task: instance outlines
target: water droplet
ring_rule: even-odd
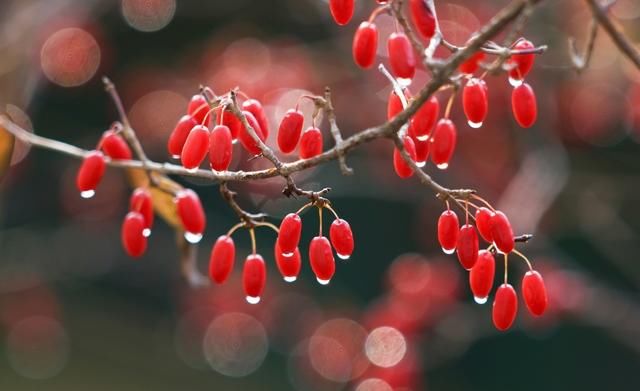
[[[442,251],[446,254],[450,255],[454,253],[455,252],[455,248],[451,249],[448,249],[442,248]]]
[[[171,158],[174,159],[180,159],[181,156],[179,155],[171,155]]]
[[[523,79],[518,79],[510,77],[509,77],[508,81],[511,86],[516,87],[520,86],[523,83]]]
[[[143,229],[143,236],[145,237],[149,237],[151,234],[151,229],[147,228]]]
[[[285,282],[290,282],[288,283],[295,282],[297,280],[297,276],[285,276],[284,279]]]
[[[187,172],[192,173],[196,173],[198,171],[199,167],[194,167],[196,168],[187,169]]]
[[[426,166],[426,159],[425,161],[417,162],[417,161],[415,162],[418,167],[421,168],[425,166]]]
[[[282,256],[286,258],[289,258],[293,256],[294,254],[294,252],[290,252],[286,253],[282,253]]]
[[[322,285],[328,285],[330,281],[330,279],[326,280],[325,280],[318,278],[317,279],[318,283],[320,283]]]
[[[474,301],[479,304],[485,304],[488,300],[488,296],[483,298],[474,296]]]
[[[186,240],[190,243],[195,244],[199,242],[202,238],[202,234],[189,232],[185,232],[184,236]]]
[[[437,168],[443,170],[447,169],[449,165],[448,163],[444,163],[436,165]]]
[[[246,296],[246,301],[250,304],[256,304],[260,302],[261,298],[258,296],[255,297],[251,296]]]
[[[430,138],[428,137],[430,136],[429,134],[425,134],[425,135],[415,137],[420,141],[425,141]]]
[[[403,87],[409,87],[412,83],[412,79],[410,78],[397,78],[398,84],[399,84]]]
[[[238,140],[237,138],[232,140],[232,144],[237,144]]]
[[[343,260],[348,260],[350,257],[350,255],[348,255],[337,253],[338,258],[342,259]]]
[[[476,129],[482,127],[483,123],[484,122],[476,122],[468,121],[468,125],[472,128]]]
[[[80,194],[81,197],[85,199],[89,199],[93,197],[95,195],[95,191],[93,190],[85,190],[87,191],[82,191]]]

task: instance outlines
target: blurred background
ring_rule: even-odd
[[[604,33],[599,33],[590,67],[579,76],[570,67],[567,40],[572,35],[582,46],[590,17],[583,1],[543,2],[523,31],[533,43],[550,45],[527,79],[537,93],[540,116],[533,129],[519,129],[510,112],[510,88],[506,75],[489,76],[490,115],[481,130],[467,127],[458,97],[452,111],[459,130],[459,147],[447,172],[428,165],[426,171],[447,187],[471,187],[508,214],[517,233],[533,233],[536,238],[522,248],[546,280],[550,304],[545,316],[533,319],[522,304],[514,327],[508,333],[497,333],[491,322],[491,304],[475,305],[465,273],[454,256],[442,255],[434,229],[443,207],[430,191],[413,180],[399,180],[393,172],[391,143],[380,140],[357,150],[347,158],[357,175],[341,177],[336,162],[296,175],[297,184],[307,188],[333,187],[330,197],[339,214],[350,222],[356,238],[356,251],[349,261],[338,261],[337,272],[330,286],[319,286],[305,261],[301,278],[291,285],[282,281],[273,261],[273,232],[258,231],[258,248],[268,262],[268,284],[260,305],[246,304],[238,274],[250,243],[244,231],[234,236],[239,247],[234,275],[225,285],[193,290],[181,279],[173,231],[158,219],[145,256],[135,261],[126,257],[120,245],[120,229],[130,191],[121,171],[109,169],[93,200],[81,200],[74,183],[78,160],[17,144],[0,195],[0,390],[176,390],[180,389],[263,390],[566,390],[640,390],[640,240],[640,162],[637,158],[640,138],[640,72],[621,56]],[[152,160],[167,161],[166,138],[201,83],[221,94],[236,86],[265,105],[273,128],[302,94],[320,94],[326,85],[332,88],[339,124],[345,136],[384,122],[389,84],[379,72],[358,70],[351,57],[351,41],[356,27],[375,8],[375,0],[358,0],[355,18],[346,27],[333,23],[325,0],[209,1],[163,0],[1,0],[0,5],[0,104],[19,124],[37,133],[90,149],[117,116],[99,78],[106,74],[117,84],[135,129]],[[441,25],[447,40],[460,45],[508,1],[456,0],[436,3]],[[198,192],[206,207],[208,226],[199,250],[199,267],[205,272],[211,244],[237,221],[234,214],[221,199],[215,185],[177,179]],[[282,179],[232,185],[245,209],[269,213],[275,222],[304,202],[280,197]],[[640,1],[617,0],[610,14],[635,42],[640,42]],[[379,62],[386,63],[386,36],[395,28],[389,16],[379,16]],[[247,155],[237,152],[232,169],[268,167],[263,158],[247,162]],[[518,289],[526,265],[515,258],[510,265],[510,282]],[[304,214],[303,244],[315,234],[316,215]],[[420,69],[410,89],[416,92],[430,77]],[[301,106],[310,122],[312,107],[302,100]],[[322,123],[327,147],[331,145],[326,123]]]

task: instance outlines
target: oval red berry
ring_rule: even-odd
[[[188,169],[197,169],[205,158],[207,153],[209,141],[209,130],[204,126],[200,125],[196,125],[189,134],[182,150],[181,157],[181,162],[184,167]]]
[[[89,198],[93,196],[96,188],[103,177],[106,167],[104,156],[101,151],[93,151],[88,153],[81,164],[76,179],[76,184],[79,191],[80,191],[83,198]]]
[[[492,314],[493,323],[498,330],[505,331],[510,328],[514,321],[517,313],[518,302],[516,293],[513,287],[509,284],[504,283],[499,287],[496,293],[493,305]]]
[[[195,120],[197,124],[209,127],[210,116],[209,113],[210,108],[207,102],[203,96],[199,94],[192,96],[187,108],[187,113]]]
[[[519,125],[524,128],[529,128],[536,122],[537,116],[537,103],[534,91],[529,84],[523,82],[523,83],[513,89],[512,96],[512,110],[515,118]]]
[[[259,145],[253,138],[250,134],[247,128],[241,126],[238,134],[238,138],[240,142],[245,149],[246,150],[253,155],[257,155],[261,153],[261,150]],[[260,128],[259,124],[253,114],[247,111],[242,111],[245,117],[249,126],[253,129],[259,139],[264,142],[265,138],[261,128]]]
[[[277,240],[274,248],[276,263],[279,270],[281,274],[286,282],[294,282],[297,278],[300,272],[301,268],[301,256],[298,246],[289,256],[285,256],[279,246],[278,242]]]
[[[146,250],[147,244],[147,240],[143,233],[145,226],[145,220],[142,214],[137,212],[129,212],[125,217],[122,227],[121,236],[123,246],[128,255],[132,257],[139,257],[143,255]]]
[[[285,255],[291,255],[298,246],[301,235],[302,224],[300,216],[296,213],[291,213],[286,215],[280,224],[277,242],[279,243],[281,249]]]
[[[264,109],[262,105],[259,100],[253,99],[249,99],[244,101],[242,105],[243,110],[247,111],[253,114],[259,125],[263,133],[264,139],[268,139],[270,131],[269,122]]]
[[[416,63],[412,46],[408,38],[404,33],[398,32],[394,32],[389,37],[387,43],[387,47],[391,71],[392,71],[393,75],[399,78],[414,78]]]
[[[181,117],[173,131],[170,136],[168,140],[168,151],[171,157],[175,158],[179,158],[182,152],[185,143],[190,132],[197,124],[195,120],[189,115],[185,115]]]
[[[353,0],[330,0],[329,2],[330,10],[331,14],[335,21],[339,25],[347,25],[353,16],[355,1]]]
[[[542,315],[546,309],[548,300],[547,297],[546,288],[542,276],[536,270],[531,270],[526,273],[522,282],[522,292],[525,303],[530,313],[536,316]]]
[[[412,168],[407,163],[403,158],[401,153],[398,148],[394,148],[393,161],[394,169],[397,175],[401,178],[405,179],[411,177],[414,173]],[[405,136],[403,139],[404,148],[410,157],[415,163],[416,160],[416,152],[415,145],[413,141],[410,136]]]
[[[432,138],[431,158],[433,162],[438,168],[443,169],[447,168],[452,157],[457,143],[457,131],[453,122],[448,119],[441,119],[436,125]]]
[[[312,239],[309,248],[309,256],[311,267],[319,283],[325,285],[329,283],[335,272],[335,262],[329,241],[326,237],[318,236]]]
[[[338,218],[333,221],[330,228],[330,237],[331,243],[336,251],[338,257],[344,260],[348,259],[352,255],[354,248],[354,240],[351,228],[347,221]]]
[[[370,68],[373,64],[376,57],[378,34],[376,25],[365,21],[361,23],[354,35],[353,46],[353,56],[356,64],[362,68]]]
[[[495,273],[495,260],[491,252],[484,250],[480,250],[475,264],[469,274],[469,281],[471,290],[474,296],[474,300],[478,303],[482,304],[486,302],[489,294],[493,286]]]
[[[279,148],[283,153],[290,153],[294,151],[300,139],[301,134],[304,121],[304,117],[301,111],[294,109],[289,109],[281,121],[279,128],[277,140]]]
[[[493,242],[491,231],[491,219],[493,216],[494,212],[489,209],[485,207],[480,207],[476,212],[475,216],[476,224],[478,231],[484,240],[489,243]]]
[[[259,302],[266,283],[266,267],[263,258],[257,254],[247,256],[243,270],[243,285],[247,301],[252,304],[255,304]]]
[[[504,213],[500,211],[496,211],[490,220],[491,230],[491,236],[496,247],[503,253],[508,254],[514,249],[515,243],[513,231],[510,222]]]
[[[192,189],[184,189],[177,193],[176,199],[177,213],[187,234],[188,238],[191,237],[193,242],[199,241],[206,224],[206,218],[198,195]]]
[[[211,280],[217,283],[224,283],[228,278],[233,269],[235,257],[235,245],[233,240],[230,236],[224,235],[218,238],[212,248],[210,256],[209,269],[209,276]]]
[[[466,224],[460,228],[456,247],[458,258],[462,266],[467,270],[472,269],[477,260],[479,248],[478,236],[475,229],[472,225]]]
[[[410,15],[414,25],[420,34],[426,39],[430,39],[434,36],[436,24],[435,23],[435,18],[428,6],[426,0],[410,0],[409,5],[410,11]]]
[[[313,127],[309,127],[303,134],[300,140],[299,153],[300,158],[304,159],[308,159],[316,156],[321,154],[323,149],[323,140],[321,131],[317,128]]]
[[[217,125],[211,132],[209,140],[209,155],[210,165],[213,170],[220,171],[224,171],[228,169],[232,159],[233,147],[232,135],[228,127],[224,125]]]
[[[140,212],[143,216],[145,221],[145,230],[145,236],[149,236],[153,223],[154,219],[154,215],[152,198],[151,193],[147,188],[142,187],[134,190],[131,196],[130,201],[130,211]]]
[[[448,254],[452,254],[456,249],[460,229],[457,215],[451,210],[445,210],[439,218],[437,227],[438,235],[438,239],[443,251]]]
[[[111,130],[105,132],[101,140],[101,148],[107,156],[114,160],[130,160],[132,157],[132,153],[130,148],[126,141],[118,134]]]
[[[468,81],[463,90],[462,95],[463,110],[470,126],[473,128],[481,127],[487,115],[488,109],[487,86],[483,79],[473,78]]]

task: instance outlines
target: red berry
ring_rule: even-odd
[[[185,236],[188,241],[195,243],[200,240],[206,224],[206,218],[199,197],[193,190],[188,189],[184,189],[179,191],[176,197],[177,211],[179,217],[186,232]]]
[[[277,266],[281,274],[286,282],[294,282],[299,274],[301,269],[301,257],[300,252],[297,246],[293,252],[290,256],[285,256],[279,246],[278,240],[276,241],[275,248],[275,257]]]
[[[491,252],[484,250],[479,250],[478,257],[476,262],[469,274],[469,281],[472,293],[473,293],[475,301],[480,304],[484,304],[487,300],[489,294],[493,286],[495,271],[495,260]]]
[[[505,283],[498,288],[495,297],[492,313],[493,322],[496,328],[501,331],[504,331],[510,328],[516,316],[518,304],[515,289],[509,284]]]
[[[360,25],[355,33],[353,43],[353,56],[356,64],[362,68],[370,68],[373,64],[375,60],[377,48],[378,33],[376,25],[372,23],[365,21],[360,24]]]
[[[543,314],[547,306],[547,300],[548,302],[544,280],[538,271],[530,270],[525,275],[522,282],[522,292],[526,306],[531,314],[538,316]]]
[[[228,127],[224,125],[217,125],[211,132],[209,140],[209,155],[210,165],[213,170],[219,171],[223,171],[227,170],[232,160],[233,146],[231,133]]]
[[[533,65],[535,58],[535,54],[529,53],[531,54],[515,54],[509,59],[508,63],[514,67],[509,71],[509,78],[516,80],[522,80],[530,71]],[[525,39],[521,39],[513,46],[513,50],[533,49],[535,46],[529,41]]]
[[[399,149],[395,147],[393,157],[393,162],[395,171],[398,176],[403,179],[411,177],[413,174],[413,169],[406,163],[401,154]],[[415,145],[412,139],[408,136],[404,136],[403,141],[404,147],[411,158],[414,162],[416,159],[416,150]]]
[[[309,248],[309,258],[312,269],[319,283],[325,285],[329,283],[335,272],[335,262],[329,241],[326,237],[318,236],[312,239]]]
[[[409,5],[411,18],[419,33],[426,39],[430,39],[434,36],[436,24],[435,23],[435,18],[425,0],[410,0]]]
[[[339,258],[346,260],[352,255],[354,248],[354,240],[352,231],[347,221],[338,218],[333,221],[330,228],[330,240]]]
[[[210,108],[207,102],[203,96],[199,94],[192,97],[188,105],[187,112],[199,125],[208,126],[209,124],[210,115],[208,115]]]
[[[469,224],[465,224],[460,228],[456,247],[458,258],[462,266],[467,270],[472,269],[476,262],[478,257],[479,246],[478,237],[475,228]]]
[[[228,127],[231,133],[232,140],[236,140],[242,128],[242,123],[239,118],[236,117],[231,111],[218,109],[216,112],[217,119],[216,120],[218,124],[224,125]]]
[[[154,219],[154,215],[152,197],[150,192],[147,188],[141,187],[134,190],[130,199],[130,211],[138,212],[142,214],[144,218],[145,224],[144,226],[145,230],[145,236],[149,236],[153,223]]]
[[[257,142],[252,138],[247,129],[243,126],[241,126],[238,134],[238,138],[243,147],[250,153],[253,155],[257,155],[261,153],[261,150]],[[247,111],[242,111],[249,125],[253,129],[260,140],[264,142],[266,138],[265,138],[261,128],[259,124],[253,114]]]
[[[323,149],[323,143],[322,134],[319,129],[314,127],[310,127],[303,133],[300,140],[299,153],[300,158],[304,159],[308,159],[316,156],[321,154]]]
[[[430,133],[435,123],[439,113],[440,106],[436,96],[431,96],[418,110],[412,118],[410,129],[413,134],[416,138],[426,138]]]
[[[473,74],[479,67],[480,63],[484,60],[485,56],[484,52],[478,51],[469,58],[459,66],[460,72],[467,74]]]
[[[265,139],[267,139],[269,135],[270,131],[269,122],[263,107],[259,101],[255,99],[249,99],[244,101],[242,105],[242,109],[249,112],[253,114],[259,125],[263,133]]]
[[[181,157],[181,162],[184,167],[188,169],[197,169],[205,158],[206,157],[209,141],[209,131],[204,125],[196,125],[189,134],[182,150]]]
[[[411,134],[413,140],[416,152],[416,156],[415,161],[418,166],[421,167],[425,165],[429,155],[431,141],[428,139],[424,140],[420,140],[415,137]]]
[[[401,78],[414,78],[416,63],[412,46],[408,38],[404,33],[398,32],[394,32],[388,37],[387,46],[391,70],[394,76]]]
[[[387,119],[390,120],[393,118],[404,109],[402,102],[399,96],[396,94],[395,89],[392,89],[389,94],[388,102],[387,107]],[[404,88],[405,97],[409,96],[408,95],[408,90]]]
[[[457,215],[451,210],[446,210],[440,215],[438,222],[438,240],[444,252],[451,255],[456,249],[460,229],[459,228],[459,223]]]
[[[216,241],[212,248],[210,257],[209,268],[209,277],[217,283],[224,283],[227,279],[232,271],[235,258],[235,245],[233,240],[230,236],[222,235]]]
[[[266,267],[263,258],[257,254],[252,254],[247,257],[243,269],[243,283],[246,299],[251,304],[256,304],[260,301],[260,297],[264,289],[266,281]]]
[[[438,168],[445,169],[449,166],[449,162],[455,150],[457,139],[457,131],[455,125],[449,119],[443,118],[436,125],[432,138],[431,159]]]
[[[299,141],[301,135],[304,119],[302,112],[296,109],[289,109],[281,121],[279,128],[277,140],[280,150],[284,153],[291,153],[296,147]]]
[[[513,89],[512,96],[512,108],[514,116],[519,125],[524,128],[529,128],[534,124],[537,118],[537,104],[535,94],[533,90],[529,84],[523,82],[523,83]]]
[[[80,191],[83,198],[90,198],[95,194],[95,190],[101,180],[106,168],[106,164],[102,152],[94,150],[88,153],[81,164],[76,179],[76,184],[79,191]]]
[[[143,232],[145,228],[145,220],[142,214],[137,212],[129,212],[125,217],[122,227],[121,236],[123,246],[128,255],[132,257],[140,257],[146,250],[147,244],[147,240]]]
[[[351,19],[354,13],[354,0],[330,0],[329,2],[331,14],[338,25],[346,25]]]
[[[469,124],[473,128],[477,128],[481,126],[487,115],[488,109],[487,86],[483,79],[471,78],[463,88],[462,97],[463,108]]]
[[[484,240],[489,243],[492,243],[493,241],[491,230],[491,219],[495,213],[489,209],[485,207],[481,207],[476,211],[475,218],[476,224],[478,231]]]
[[[297,248],[301,237],[302,223],[300,217],[297,213],[288,213],[282,221],[279,230],[277,242],[278,242],[283,253],[288,257]]]
[[[179,158],[182,152],[183,147],[191,130],[197,125],[196,121],[189,115],[185,115],[180,118],[177,124],[170,136],[168,142],[168,151],[171,157],[175,158]]]
[[[104,132],[100,143],[101,148],[107,156],[114,160],[130,160],[132,157],[132,153],[130,148],[126,141],[118,134],[111,130]]]
[[[503,253],[508,254],[514,249],[515,243],[513,231],[509,221],[504,213],[497,210],[490,220],[491,232],[491,236],[497,248]]]

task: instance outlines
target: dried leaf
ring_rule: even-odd
[[[11,163],[11,160],[15,143],[15,137],[4,128],[0,127],[0,181],[3,179],[9,168]]]

